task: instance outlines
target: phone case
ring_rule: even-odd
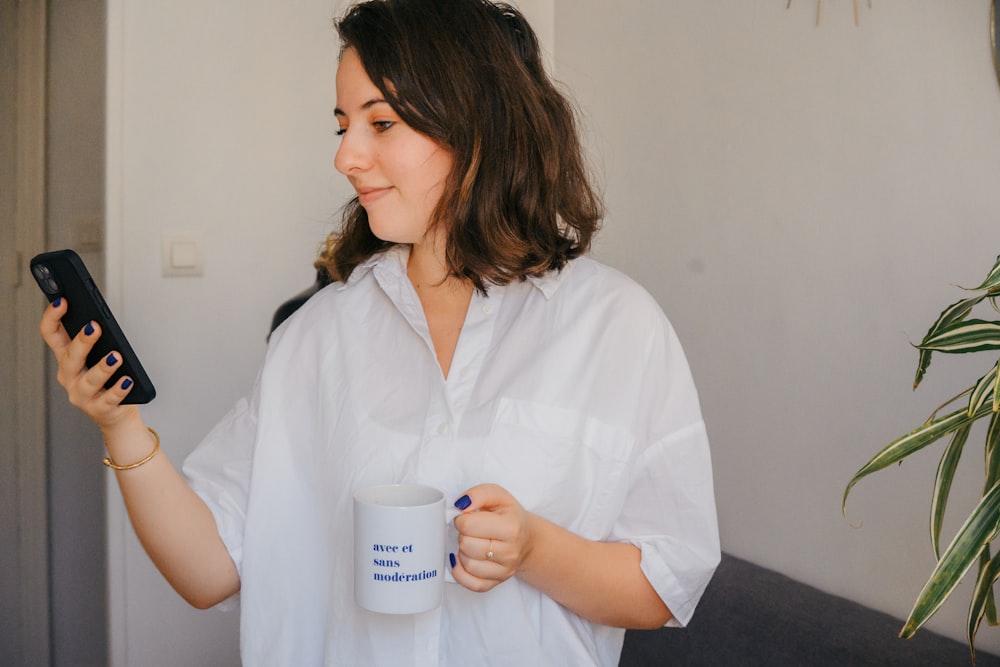
[[[36,255],[30,262],[31,273],[51,304],[58,297],[64,297],[68,303],[68,309],[62,320],[63,325],[70,337],[74,337],[90,320],[99,323],[102,333],[100,338],[88,355],[86,362],[88,368],[100,363],[110,352],[115,351],[121,355],[123,363],[104,387],[110,388],[125,374],[133,380],[134,384],[123,404],[144,404],[149,402],[157,395],[153,385],[83,262],[74,250],[66,249]]]

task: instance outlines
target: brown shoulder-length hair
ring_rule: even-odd
[[[343,49],[354,48],[369,78],[404,122],[451,151],[454,165],[431,221],[447,230],[446,258],[451,274],[471,281],[483,293],[489,284],[504,284],[559,268],[588,250],[604,213],[602,201],[589,179],[571,104],[545,73],[536,35],[517,8],[487,0],[371,0],[354,5],[336,24]],[[316,265],[335,279],[345,280],[359,263],[394,244],[379,239],[370,230],[366,212],[355,197],[344,208],[341,230],[329,236]]]

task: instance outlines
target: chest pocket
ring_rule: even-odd
[[[627,470],[634,439],[630,433],[593,418],[579,411],[520,400],[501,398],[498,404],[485,453],[486,475],[509,491],[526,509],[590,539],[601,539],[610,530],[627,490]]]

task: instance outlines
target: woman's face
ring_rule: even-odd
[[[356,191],[361,206],[365,208],[372,232],[382,240],[396,243],[419,244],[425,241],[431,216],[440,198],[446,180],[452,169],[453,159],[449,150],[414,130],[402,121],[367,75],[355,50],[348,47],[343,53],[336,76],[337,106],[335,110],[340,126],[341,143],[335,157],[335,168],[346,176]]]

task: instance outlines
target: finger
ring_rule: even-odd
[[[39,327],[43,339],[49,347],[55,354],[57,358],[61,355],[63,349],[70,344],[70,338],[62,324],[61,319],[65,314],[68,308],[68,304],[64,298],[60,297],[53,301],[44,312]]]
[[[504,488],[495,484],[481,484],[468,489],[465,494],[454,504],[465,512],[472,512],[482,510],[488,511],[511,505],[516,503],[512,495]]]
[[[101,333],[99,325],[95,322],[90,322],[81,329],[68,345],[62,348],[57,356],[58,368],[57,379],[64,388],[68,389],[76,383],[85,370],[87,357],[94,345],[99,340]]]
[[[507,537],[507,532],[497,533],[498,528],[497,521],[498,517],[497,513],[502,513],[506,508],[519,507],[517,502],[507,490],[497,484],[480,484],[469,489],[455,502],[455,506],[464,512],[454,520],[455,527],[460,533],[482,537]]]
[[[485,564],[503,564],[502,554],[505,550],[503,541],[491,538],[462,536],[461,534],[458,541],[459,547],[459,553],[468,561],[481,561]]]
[[[79,375],[66,387],[70,403],[94,417],[105,407],[99,402],[105,392],[105,386],[121,363],[120,354],[113,352],[106,356],[89,369]]]
[[[476,576],[482,578],[495,579],[501,581],[515,575],[520,564],[521,552],[517,544],[494,538],[486,538],[459,536],[459,555],[467,570]]]
[[[515,570],[507,565],[496,560],[497,556],[492,559],[487,559],[484,551],[480,550],[488,547],[477,547],[475,551],[470,555],[460,548],[458,555],[458,561],[469,575],[485,581],[502,582],[515,575]]]
[[[57,378],[61,385],[68,390],[76,382],[86,369],[87,356],[100,337],[100,328],[96,323],[92,322],[84,326],[70,342],[61,349],[57,356],[58,369]]]
[[[132,406],[123,406],[122,402],[135,384],[130,377],[122,377],[109,388],[104,388],[111,376],[118,371],[122,364],[121,355],[117,352],[112,352],[81,376],[79,380],[68,392],[71,403],[82,410],[102,426],[111,424],[127,416],[123,408]]]
[[[460,537],[468,537],[473,538],[507,540],[511,539],[516,532],[516,526],[512,525],[510,517],[493,511],[481,511],[465,513],[455,518],[454,525]]]
[[[113,385],[99,394],[98,399],[105,411],[109,411],[119,407],[124,399],[131,391],[134,385],[133,381],[130,377],[124,376]],[[117,371],[117,365],[112,372]]]
[[[466,566],[462,555],[449,554],[452,566],[452,573],[455,581],[467,589],[476,592],[485,592],[490,590],[501,582],[498,580],[478,577],[469,572]]]
[[[111,352],[102,359],[91,368],[81,375],[74,388],[74,392],[82,394],[88,401],[105,393],[105,387],[110,379],[122,364],[121,355],[117,352]]]

